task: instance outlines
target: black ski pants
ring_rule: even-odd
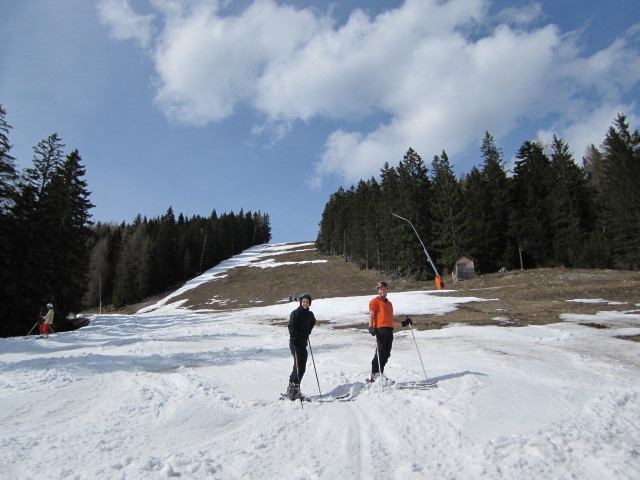
[[[385,366],[391,354],[393,339],[393,328],[389,327],[382,327],[377,329],[376,339],[378,348],[377,353],[380,359],[380,364],[383,374]],[[380,372],[379,371],[378,356],[375,354],[371,362],[372,366],[372,375]]]
[[[294,362],[292,371],[289,379],[290,383],[300,384],[306,370],[306,366],[308,355],[307,351],[306,346],[297,346],[290,342],[290,350],[293,357]]]

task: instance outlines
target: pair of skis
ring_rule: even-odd
[[[335,396],[331,395],[320,395],[308,397],[309,396],[302,396],[301,399],[302,401],[313,402],[327,403],[336,402],[346,402],[352,400],[354,397],[350,392],[345,394]],[[287,395],[283,393],[280,397],[281,400],[291,400]]]
[[[396,384],[398,389],[417,390],[429,390],[434,389],[438,387],[437,381],[427,381],[425,382],[405,382]]]
[[[382,382],[383,387],[388,387],[398,389],[427,390],[430,390],[438,387],[438,384],[435,380],[401,382],[397,383],[385,377],[383,380],[377,380]],[[369,379],[366,379],[367,386],[371,386],[377,382],[373,382]]]
[[[340,395],[333,395],[329,394],[312,396],[302,396],[301,399],[303,401],[324,403],[341,402],[347,402],[353,400],[356,396],[352,392],[348,392]],[[389,388],[405,390],[431,390],[439,387],[437,381],[411,381],[409,382],[402,382],[389,385]],[[284,393],[280,395],[280,400],[290,400],[290,398]],[[369,382],[367,385],[371,386],[374,383]]]

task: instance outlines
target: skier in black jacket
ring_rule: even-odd
[[[292,401],[301,398],[300,387],[300,383],[305,372],[308,355],[307,350],[308,339],[316,321],[314,314],[309,309],[312,299],[308,293],[303,293],[299,298],[300,302],[300,306],[291,312],[288,327],[290,337],[289,346],[294,359],[293,369],[290,375],[287,391],[287,395]]]

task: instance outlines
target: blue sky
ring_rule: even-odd
[[[0,103],[6,109],[13,155],[21,168],[30,165],[35,144],[56,131],[69,151],[78,148],[86,166],[94,221],[131,222],[137,213],[151,217],[161,216],[170,207],[189,216],[245,210],[268,212],[271,218],[273,242],[315,240],[323,208],[331,192],[377,175],[385,161],[396,166],[410,146],[428,163],[445,149],[458,174],[480,164],[479,146],[486,130],[492,132],[508,163],[524,140],[549,140],[554,133],[567,141],[579,163],[588,144],[599,145],[617,113],[626,113],[632,128],[638,128],[640,81],[640,3],[636,0],[491,1],[485,0],[333,1],[215,0],[3,0],[0,22]]]

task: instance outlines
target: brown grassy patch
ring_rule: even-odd
[[[594,314],[600,311],[625,311],[637,309],[636,305],[640,300],[640,273],[627,271],[553,268],[490,274],[462,282],[447,282],[445,295],[472,297],[494,300],[461,304],[456,311],[443,315],[418,315],[413,317],[416,329],[440,328],[451,323],[514,326],[557,323],[562,313]],[[276,262],[296,262],[321,260],[325,262],[288,265],[269,268],[246,267],[230,269],[226,277],[202,285],[186,292],[173,300],[187,299],[188,308],[222,310],[275,304],[284,300],[292,293],[308,292],[315,298],[326,298],[375,294],[375,285],[380,280],[389,280],[392,300],[394,292],[418,290],[435,290],[435,282],[417,282],[410,279],[392,280],[373,270],[364,270],[340,257],[322,256],[315,249],[263,257],[262,261],[272,259]],[[612,302],[623,302],[619,305],[567,302],[573,299],[602,299]],[[150,301],[130,307],[124,310],[133,313],[143,306],[154,303],[160,296]],[[212,298],[222,303],[211,304]],[[637,335],[627,338],[638,341]]]

